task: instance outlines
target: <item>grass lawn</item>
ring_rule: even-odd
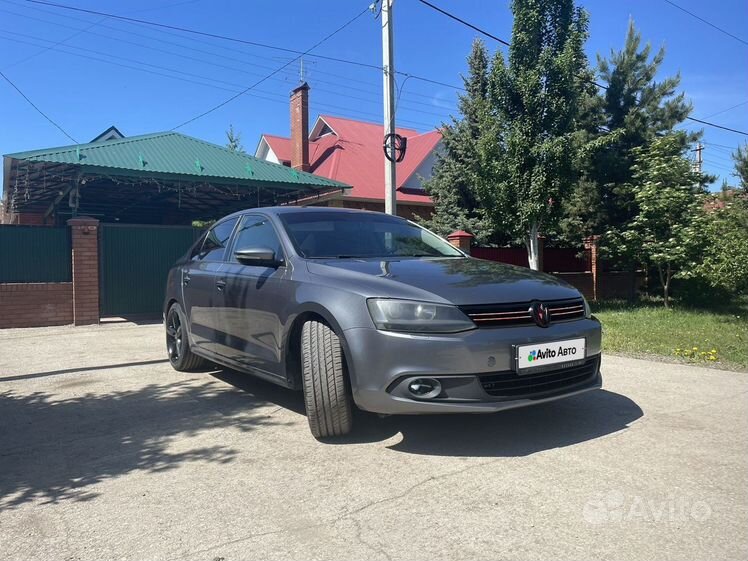
[[[633,355],[658,355],[672,360],[732,369],[748,370],[748,298],[716,310],[706,310],[676,305],[666,310],[660,301],[646,301],[635,303],[619,301],[603,302],[592,305],[593,312],[603,324],[603,351]]]

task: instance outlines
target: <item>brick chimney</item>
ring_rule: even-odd
[[[310,166],[309,162],[308,97],[309,85],[305,82],[293,89],[290,95],[291,142],[292,146],[291,161],[292,168],[303,171],[309,171]]]

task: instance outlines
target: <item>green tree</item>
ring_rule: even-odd
[[[686,134],[681,132],[671,134],[655,139],[646,146],[633,149],[634,162],[632,166],[633,175],[631,187],[635,209],[635,215],[623,229],[610,232],[608,236],[619,252],[656,269],[663,292],[665,307],[669,307],[672,278],[680,273],[689,274],[688,268],[698,261],[704,243],[699,226],[703,213],[706,176],[694,171],[692,162],[685,157],[684,138]]]
[[[738,148],[732,155],[735,167],[735,171],[734,175],[739,179],[741,189],[748,190],[748,143],[743,146]]]
[[[538,245],[538,236],[542,228],[552,227],[558,217],[560,204],[575,181],[579,139],[579,124],[585,88],[583,84],[587,63],[583,48],[587,35],[587,15],[570,0],[513,0],[512,5],[514,19],[512,42],[506,63],[501,53],[496,53],[489,77],[487,117],[480,136],[477,153],[479,163],[478,192],[488,218],[495,229],[526,242],[530,267],[536,270],[542,269]]]
[[[704,248],[702,257],[695,263],[690,276],[700,278],[713,287],[721,289],[731,294],[739,294],[748,292],[748,198],[743,192],[727,191],[713,198],[699,225],[699,232],[703,238]]]
[[[635,150],[646,146],[684,121],[691,111],[691,105],[686,101],[683,93],[675,93],[681,81],[679,75],[657,81],[656,76],[665,58],[665,50],[661,47],[653,56],[651,44],[642,45],[641,35],[630,20],[623,50],[611,52],[609,58],[597,57],[599,80],[607,87],[590,109],[586,127],[589,135],[595,140],[585,154],[583,177],[567,203],[563,224],[565,236],[572,240],[618,228],[630,221],[637,211],[632,182]],[[678,136],[684,146],[696,139],[696,134]]]
[[[430,219],[422,221],[425,227],[445,236],[456,230],[464,230],[474,234],[479,241],[484,242],[492,237],[489,225],[485,221],[475,190],[477,173],[475,152],[487,100],[488,74],[488,54],[483,41],[475,40],[469,57],[467,75],[462,77],[466,93],[460,95],[458,105],[459,117],[453,117],[451,123],[443,125],[441,130],[443,138],[431,178],[424,182],[424,187],[435,203],[434,213]]]
[[[226,146],[229,151],[241,154],[246,154],[246,152],[241,141],[241,133],[234,130],[233,125],[230,125],[229,129],[226,132],[227,142]]]

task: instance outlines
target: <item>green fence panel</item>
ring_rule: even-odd
[[[185,253],[200,234],[200,230],[190,227],[180,227],[102,224],[100,244],[100,306],[102,316],[155,315],[160,313],[163,305],[165,286],[168,273],[173,264]]]
[[[72,278],[70,230],[65,227],[57,228],[37,226],[0,225],[0,283],[66,282],[70,282]]]

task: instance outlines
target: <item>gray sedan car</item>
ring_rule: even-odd
[[[340,436],[352,430],[352,406],[379,414],[482,413],[546,402],[600,387],[601,328],[579,291],[556,278],[523,268],[471,258],[429,231],[405,219],[374,212],[325,208],[278,207],[242,211],[221,219],[201,237],[169,273],[164,311],[168,357],[175,370],[197,369],[206,360],[252,374],[289,388],[303,390],[309,424],[314,437]]]

